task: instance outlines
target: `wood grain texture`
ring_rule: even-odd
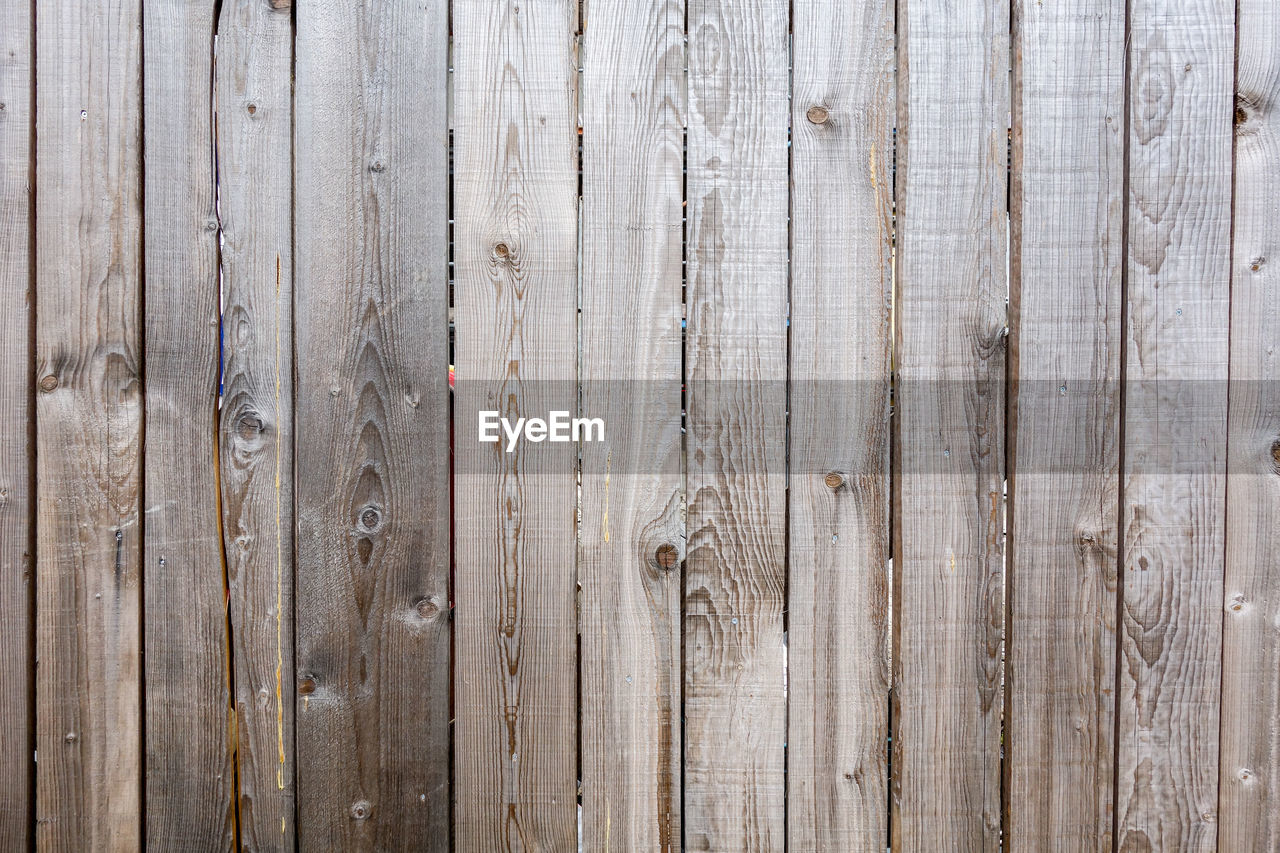
[[[575,445],[523,443],[513,451],[477,441],[477,414],[480,409],[499,410],[504,417],[545,417],[550,408],[574,411],[577,373],[576,310],[577,147],[574,43],[578,3],[560,0],[493,3],[489,0],[454,0],[454,58],[456,330],[457,395],[455,399],[456,487],[455,847],[460,850],[513,851],[577,849],[577,756],[575,564]]]
[[[297,525],[296,607],[298,844],[301,849],[386,850],[446,850],[449,844],[448,709],[449,689],[447,267],[446,5],[396,1],[377,4],[306,5],[297,10],[296,115],[296,479]]]
[[[789,508],[787,813],[789,850],[883,851],[888,835],[888,717],[890,680],[889,585],[889,378],[894,98],[894,4],[883,2],[860,4],[806,0],[793,4],[794,60],[791,113],[792,137]]]
[[[65,2],[36,5],[37,83],[36,187],[42,188],[36,209],[37,317],[36,346],[38,511],[37,515],[37,848],[128,851],[140,848],[142,775],[140,498],[142,401],[140,328],[141,268],[141,8],[134,0],[96,4]]]
[[[1217,845],[1218,756],[1223,573],[1230,256],[1234,27],[1234,5],[1228,0],[1136,0],[1131,5],[1127,298],[1122,505],[1122,655],[1118,680],[1117,841],[1119,850],[1213,850]]]
[[[1013,119],[1010,388],[1009,544],[1006,748],[1008,846],[1018,850],[1109,850],[1111,846],[1119,475],[1119,392],[1124,190],[1124,1],[1086,0],[1049,4],[1021,0],[1015,5]]]
[[[787,249],[788,4],[777,0],[694,0],[688,4],[689,100],[687,190],[688,328],[685,353],[688,389],[687,481],[689,542],[685,583],[685,843],[692,851],[781,850],[785,846],[784,759],[786,724],[784,621],[786,578],[785,457]]]
[[[1234,244],[1232,267],[1226,552],[1218,846],[1220,850],[1280,850],[1280,729],[1276,723],[1280,709],[1280,553],[1280,358],[1275,350],[1280,338],[1280,309],[1275,298],[1280,257],[1280,115],[1280,8],[1266,0],[1243,0],[1238,5],[1236,79]]]
[[[219,353],[218,229],[214,185],[212,91],[213,4],[175,4],[145,0],[143,9],[144,105],[146,120],[144,210],[146,414],[144,551],[146,752],[146,844],[157,849],[227,849],[234,846],[234,804],[225,587],[220,534],[216,435]]]
[[[1003,524],[1007,138],[1009,100],[1008,3],[959,4],[942,0],[909,0],[899,5],[898,271],[894,470],[894,579],[895,625],[892,829],[893,849],[997,850],[1000,836],[1001,658],[1003,611]]]
[[[215,88],[223,301],[223,397],[218,427],[223,533],[229,594],[234,695],[238,826],[241,849],[293,851],[295,844],[293,606],[294,515],[293,510],[292,133],[292,25],[289,7],[252,0],[223,0],[218,30]]]
[[[580,529],[581,643],[582,850],[677,851],[681,848],[681,566],[685,549],[681,422],[684,56],[684,3],[679,0],[590,0],[583,45],[582,412],[605,420],[606,441],[582,443],[582,520]]]
[[[27,0],[0,0],[0,15],[6,22],[0,33],[0,715],[4,720],[4,736],[0,741],[0,777],[5,780],[6,794],[0,804],[0,849],[28,850],[34,830],[31,819],[34,798],[32,752],[34,735],[31,711],[34,694],[34,650],[32,645],[34,576],[32,515],[34,511],[33,454],[34,412],[31,405],[32,333],[32,211],[33,191],[32,108],[33,7]]]

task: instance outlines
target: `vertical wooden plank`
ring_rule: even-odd
[[[1117,840],[1119,849],[1212,850],[1217,846],[1217,821],[1228,356],[1234,40],[1234,4],[1228,0],[1132,0],[1130,14],[1128,255],[1122,506],[1122,656],[1118,681]]]
[[[1121,0],[1078,0],[1049,4],[1020,0],[1015,4],[1014,41],[1011,344],[1010,471],[1006,756],[1008,845],[1017,850],[1110,849],[1112,830],[1117,542],[1119,514],[1119,387],[1123,250],[1125,3]]]
[[[582,412],[607,424],[606,441],[582,443],[582,524],[580,532],[581,638],[582,850],[680,850],[681,565],[685,549],[681,425],[684,55],[684,2],[680,0],[589,0],[583,47]]]
[[[232,645],[239,834],[243,850],[294,850],[293,507],[292,144],[292,24],[289,4],[244,0],[223,0],[218,30],[215,90],[223,303],[223,398],[219,418],[219,457]]]
[[[500,411],[504,418],[546,417],[550,409],[573,411],[576,382],[576,267],[577,175],[575,35],[578,3],[567,0],[528,0],[518,3],[454,0],[454,21],[456,424],[456,493],[455,846],[461,850],[572,850],[577,848],[577,751],[575,567],[575,454],[573,444],[520,444],[508,453],[504,443],[479,443],[477,429],[480,410]]]
[[[689,543],[685,584],[685,821],[688,850],[780,850],[785,845],[784,766],[786,719],[783,645],[785,590],[785,439],[787,308],[787,248],[788,4],[782,0],[694,0],[688,4],[689,100],[687,192],[688,328],[686,354],[688,393],[687,478]]]
[[[36,341],[38,510],[37,515],[37,847],[43,850],[84,849],[123,851],[141,846],[142,761],[139,513],[143,408],[139,316],[141,289],[141,9],[137,0],[115,0],[102,4],[54,3],[36,5],[37,79],[36,185],[42,188],[36,211],[37,317]]]
[[[1003,613],[1002,522],[1005,351],[1007,131],[1009,102],[1008,3],[961,4],[942,0],[909,0],[899,4],[898,275],[896,372],[897,431],[894,451],[895,625],[892,832],[894,849],[996,850],[1000,841],[1001,655]]]
[[[0,713],[5,721],[5,736],[0,742],[0,777],[6,780],[6,795],[0,806],[0,849],[27,850],[32,834],[32,734],[31,707],[33,694],[32,601],[33,584],[32,523],[32,444],[31,373],[32,355],[31,315],[32,142],[32,5],[26,0],[2,0],[0,12],[6,23],[0,31]]]
[[[447,266],[446,4],[397,1],[377,4],[302,5],[297,14],[296,174],[297,506],[297,584],[296,595],[298,842],[301,849],[448,849],[448,696],[449,692]]]
[[[213,4],[174,4],[149,0],[144,3],[144,107],[146,119],[144,208],[146,404],[144,566],[145,579],[146,779],[145,797],[147,845],[158,848],[228,848],[234,845],[233,775],[229,710],[226,595],[218,517],[218,454],[215,438],[219,365],[218,228],[214,191],[212,105]]]
[[[1267,0],[1242,0],[1238,5],[1236,79],[1234,245],[1232,266],[1227,506],[1221,750],[1218,847],[1222,850],[1280,850],[1280,736],[1274,724],[1280,712],[1280,633],[1280,401],[1280,310],[1275,299],[1280,245],[1280,120],[1275,111],[1280,98],[1280,8]]]
[[[793,4],[791,268],[788,650],[788,837],[790,850],[883,851],[888,836],[889,578],[889,376],[894,98],[894,4],[800,0]]]

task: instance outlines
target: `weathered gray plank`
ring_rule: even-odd
[[[372,6],[356,4],[303,5],[297,13],[296,161],[297,519],[296,657],[297,677],[298,844],[303,849],[448,849],[448,709],[449,673],[447,332],[446,317],[447,142],[445,119],[447,8],[442,0],[423,3],[397,0]]]
[[[36,210],[37,521],[37,847],[43,850],[133,850],[141,846],[141,773],[140,498],[142,402],[139,304],[141,293],[141,8],[137,0],[115,0],[98,4],[64,2],[36,4],[37,78],[36,186],[42,188]]]
[[[1007,125],[1009,104],[1008,3],[957,4],[941,0],[909,0],[899,5],[898,272],[894,471],[895,698],[893,735],[892,838],[896,849],[996,850],[1000,835],[1001,655],[1003,613],[1002,518],[1005,353]]]
[[[681,582],[684,541],[681,413],[684,57],[684,3],[680,0],[589,0],[583,46],[582,411],[607,425],[606,441],[582,443],[582,521],[580,530],[581,642],[582,850],[680,850],[681,676]]]
[[[247,0],[223,0],[218,30],[215,88],[223,308],[223,399],[219,417],[219,461],[222,497],[222,526],[227,564],[234,688],[238,822],[242,850],[294,850],[294,811],[293,516],[292,131],[292,28],[289,4]]]
[[[1234,4],[1228,0],[1136,0],[1131,4],[1127,298],[1121,546],[1123,597],[1118,705],[1117,842],[1119,849],[1212,850],[1217,845],[1218,752],[1224,543],[1225,459],[1229,312]]]
[[[1006,748],[1008,845],[1017,850],[1110,850],[1112,829],[1117,543],[1119,512],[1119,389],[1123,248],[1125,3],[1121,0],[1079,0],[1049,4],[1020,0],[1015,6],[1011,230],[1012,234],[1010,467],[1009,622]]]
[[[781,850],[785,843],[784,792],[785,706],[783,624],[785,597],[785,410],[787,283],[788,4],[782,0],[694,0],[688,4],[689,101],[687,193],[688,331],[685,351],[688,391],[687,479],[689,540],[685,586],[685,842],[690,850]]]
[[[214,193],[212,102],[213,3],[176,4],[146,0],[144,7],[144,108],[146,120],[144,207],[146,416],[144,553],[146,753],[145,820],[147,845],[159,849],[227,849],[234,846],[234,807],[225,580],[219,524],[216,424],[219,360],[218,227]]]
[[[6,23],[0,30],[0,714],[5,721],[5,736],[0,741],[0,778],[5,779],[6,795],[0,803],[0,848],[18,850],[28,849],[33,831],[30,820],[33,800],[31,751],[33,734],[30,709],[33,693],[34,651],[31,638],[33,580],[33,412],[31,407],[32,323],[31,305],[32,108],[33,6],[25,0],[2,0],[0,14]]]
[[[456,489],[455,846],[461,850],[574,850],[577,844],[576,780],[575,456],[572,444],[522,444],[512,452],[477,440],[477,411],[491,408],[508,417],[545,417],[549,408],[573,411],[576,376],[576,266],[577,172],[574,41],[577,3],[570,0],[531,0],[517,5],[477,0],[454,0],[454,59],[456,331]]]
[[[791,115],[792,128],[789,567],[788,604],[788,838],[790,850],[883,851],[888,836],[889,574],[889,372],[894,98],[894,3],[849,4],[835,0],[800,0],[793,4],[794,61]]]
[[[1222,850],[1280,850],[1280,730],[1276,723],[1280,710],[1280,570],[1280,361],[1276,348],[1280,338],[1276,264],[1280,256],[1280,120],[1275,111],[1280,98],[1280,7],[1268,0],[1242,0],[1238,5],[1236,75],[1234,244],[1232,269],[1229,409],[1225,600],[1218,847]]]

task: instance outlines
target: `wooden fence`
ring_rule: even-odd
[[[0,0],[0,775],[0,848],[48,850],[871,851],[1272,851],[1280,846],[1280,119],[1280,5],[1259,0],[302,0]],[[479,442],[481,411],[528,417],[559,409],[604,421],[605,440]]]

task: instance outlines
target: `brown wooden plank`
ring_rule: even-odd
[[[477,436],[478,411],[497,410],[505,417],[546,417],[550,409],[573,411],[576,381],[576,298],[577,156],[574,39],[578,3],[567,0],[535,0],[517,5],[475,0],[455,0],[453,9],[454,59],[456,331],[455,468],[456,507],[455,844],[459,850],[574,850],[577,845],[577,753],[575,567],[575,454],[572,444],[524,443],[508,454],[501,444],[481,444]]]
[[[688,391],[687,479],[689,544],[685,582],[685,841],[688,850],[781,850],[785,844],[784,744],[786,737],[784,618],[786,578],[785,458],[787,251],[788,4],[779,0],[695,0],[688,5],[689,104],[687,191],[688,328],[685,353]]]
[[[847,4],[838,0],[802,0],[793,4],[794,61],[791,111],[792,139],[789,508],[787,815],[789,850],[884,851],[888,834],[888,718],[890,675],[889,590],[889,376],[894,98],[894,3]]]
[[[582,521],[580,530],[581,640],[582,849],[672,851],[681,849],[681,567],[685,547],[681,417],[684,58],[684,3],[679,0],[590,0],[583,44],[582,412],[606,423],[605,442],[582,442]]]
[[[222,521],[229,591],[234,693],[238,822],[242,849],[293,851],[295,844],[293,606],[293,537],[292,116],[292,25],[289,5],[248,0],[223,0],[218,30],[215,89],[223,309],[223,397],[219,417],[219,458],[222,499]]]
[[[143,405],[139,306],[141,293],[141,8],[137,0],[114,0],[98,4],[64,2],[36,4],[37,79],[36,186],[42,188],[36,209],[37,526],[37,845],[40,850],[136,850],[141,844],[142,757],[139,512]]]
[[[1121,0],[1078,0],[1050,5],[1021,0],[1015,5],[1014,46],[1011,296],[1009,528],[1006,756],[1006,843],[1016,850],[1110,850],[1112,824],[1117,546],[1119,511],[1119,387],[1123,248],[1125,3]]]
[[[1277,264],[1280,260],[1280,124],[1274,108],[1280,98],[1280,7],[1268,0],[1242,0],[1238,5],[1236,75],[1234,240],[1232,268],[1226,553],[1224,589],[1225,605],[1218,847],[1222,850],[1280,850],[1280,732],[1275,723],[1280,711],[1280,637],[1275,629],[1280,622],[1280,357],[1275,348],[1280,339],[1280,311],[1277,307]]]
[[[370,6],[350,4],[304,5],[297,10],[296,107],[296,426],[297,566],[296,609],[298,842],[301,849],[440,850],[448,848],[448,711],[449,673],[447,333],[446,316],[447,143],[445,119],[447,8],[441,0],[424,3],[396,1]]]
[[[1228,354],[1234,41],[1234,4],[1228,0],[1134,0],[1130,10],[1128,252],[1122,504],[1122,613],[1118,688],[1117,839],[1118,849],[1216,850],[1218,785]]]
[[[214,188],[212,106],[213,4],[174,4],[144,1],[144,105],[146,128],[144,193],[146,420],[144,483],[146,750],[145,824],[147,845],[160,849],[227,849],[234,846],[234,808],[225,579],[218,519],[218,477],[216,435],[219,358],[218,228]]]
[[[0,30],[0,713],[5,721],[5,736],[0,741],[0,778],[5,779],[6,795],[0,803],[0,849],[27,850],[32,837],[33,777],[32,753],[34,732],[31,715],[34,671],[33,626],[33,451],[34,413],[31,406],[32,332],[32,186],[33,182],[32,113],[33,6],[25,0],[0,0],[0,16],[6,23]]]
[[[1008,5],[1003,1],[959,6],[943,0],[909,0],[899,5],[898,239],[895,367],[896,437],[894,448],[894,584],[895,626],[892,831],[894,849],[996,850],[1000,844],[1001,654],[1003,613],[1002,516],[1004,421],[1008,79]]]

